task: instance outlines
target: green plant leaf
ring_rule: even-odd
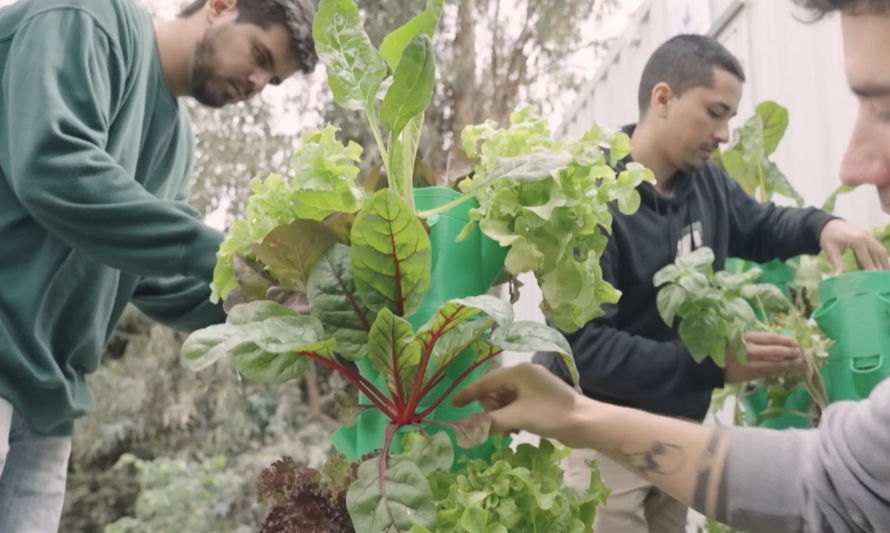
[[[675,282],[682,272],[676,264],[670,264],[665,266],[655,273],[653,280],[653,284],[655,287],[659,287],[667,283]]]
[[[251,339],[243,339],[236,336],[238,331],[225,324],[218,324],[193,332],[186,340],[181,348],[181,355],[186,365],[191,369],[195,371],[203,370],[227,355],[231,346],[236,345],[238,341],[248,343]]]
[[[518,321],[506,326],[499,327],[492,332],[491,343],[502,349],[519,352],[550,351],[558,353],[569,370],[573,382],[577,388],[579,378],[577,370],[569,343],[561,333],[543,324],[531,321]]]
[[[201,369],[227,355],[231,357],[233,364],[247,379],[267,383],[279,383],[298,377],[305,369],[308,362],[303,352],[310,352],[329,360],[333,360],[334,339],[324,340],[322,324],[314,317],[300,315],[278,303],[267,301],[258,301],[235,306],[231,311],[225,324],[212,326],[192,333],[183,345],[181,352],[188,365],[194,369]]]
[[[283,316],[298,316],[298,313],[293,310],[273,301],[263,300],[238,305],[232,308],[228,313],[226,324],[231,325],[244,325],[256,322],[260,322],[268,318]]]
[[[380,47],[380,51],[390,69],[394,73],[403,55],[403,49],[419,35],[424,34],[432,38],[441,16],[443,5],[443,0],[428,0],[424,11],[414,17],[406,23],[389,34],[384,38]]]
[[[662,320],[669,326],[673,326],[674,322],[680,307],[686,299],[686,292],[679,285],[669,285],[660,289],[657,295],[657,307]]]
[[[321,321],[327,335],[336,338],[338,353],[349,360],[357,361],[364,355],[373,316],[358,296],[352,270],[349,247],[338,243],[332,246],[315,264],[310,274],[307,285],[310,313]]]
[[[823,205],[821,209],[826,212],[833,213],[835,209],[837,199],[839,195],[846,194],[855,190],[855,186],[841,185],[836,189],[832,193],[826,200]]]
[[[760,116],[761,120],[763,133],[762,132],[763,154],[767,156],[773,153],[784,135],[788,125],[788,113],[785,108],[772,101],[764,101],[757,106],[755,112]]]
[[[284,316],[268,318],[262,322],[262,334],[255,338],[255,345],[241,345],[231,351],[233,365],[249,380],[264,383],[281,383],[299,377],[307,369],[309,358],[301,353],[310,352],[328,360],[334,360],[334,339],[323,340],[323,331],[320,322],[312,316]],[[251,327],[251,323],[241,327]]]
[[[347,507],[352,518],[355,529],[364,533],[392,533],[409,530],[416,525],[433,528],[436,522],[436,508],[428,480],[418,466],[411,461],[394,457],[389,458],[383,481],[380,477],[380,456],[364,461],[358,469],[358,478],[349,488],[346,498]]]
[[[281,286],[294,290],[305,291],[308,278],[314,264],[337,240],[336,236],[322,223],[310,220],[296,220],[289,224],[280,226],[274,229],[264,238],[262,243],[253,245],[252,250],[273,274]]]
[[[495,321],[500,326],[505,326],[513,322],[513,309],[511,303],[505,300],[494,296],[486,295],[480,295],[471,297],[455,299],[450,300],[443,309],[448,309],[450,304],[455,304],[462,305],[468,308],[477,309]]]
[[[467,350],[477,348],[476,344],[485,333],[489,331],[494,323],[494,320],[471,320],[458,324],[449,330],[437,340],[432,352],[432,357],[436,367],[440,368],[452,364],[457,357]]]
[[[428,437],[419,432],[410,432],[405,434],[401,441],[403,452],[402,457],[416,464],[424,476],[428,477],[437,471],[442,471],[450,469],[454,461],[454,449],[447,433],[440,431]]]
[[[393,392],[401,391],[403,399],[407,398],[407,393],[411,388],[417,376],[417,372],[421,357],[422,346],[420,342],[414,338],[414,333],[411,324],[403,318],[395,316],[389,309],[383,308],[378,314],[371,328],[368,339],[368,359],[374,368],[382,374]]]
[[[377,90],[387,73],[387,68],[382,56],[371,43],[362,25],[358,10],[353,0],[321,0],[318,5],[317,13],[313,25],[313,36],[318,57],[325,66],[329,86],[337,103],[347,109],[364,109],[374,102]]]
[[[429,104],[432,96],[435,79],[435,62],[432,41],[427,35],[421,34],[416,37],[406,46],[393,76],[393,81],[384,98],[380,111],[380,121],[390,129],[393,138],[397,137],[413,117],[423,112]]]
[[[266,298],[266,292],[272,287],[273,282],[268,276],[264,274],[262,265],[239,254],[233,254],[233,264],[235,277],[241,290],[241,294],[245,301],[254,301]]]
[[[688,254],[678,257],[675,263],[678,268],[685,269],[697,269],[702,271],[711,265],[715,258],[713,251],[708,247],[700,247]]]
[[[388,190],[381,190],[374,194],[359,213],[353,226],[351,236],[352,245],[351,257],[355,282],[360,296],[366,306],[375,312],[385,307],[398,316],[408,316],[418,309],[429,286],[430,278],[431,244],[423,225],[408,206],[397,196]]]
[[[355,213],[360,207],[364,199],[364,191],[355,183],[363,150],[361,146],[351,141],[345,145],[336,139],[336,128],[331,126],[318,130],[305,133],[302,137],[300,145],[290,160],[289,171],[292,189],[290,200],[296,215],[300,218],[315,220],[322,220],[335,213]]]

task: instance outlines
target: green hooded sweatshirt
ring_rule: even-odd
[[[151,17],[129,0],[28,0],[0,9],[0,312],[0,393],[36,431],[54,435],[71,434],[74,419],[89,413],[94,403],[84,377],[97,369],[103,347],[127,303],[131,301],[152,318],[179,329],[190,330],[223,320],[222,310],[208,301],[208,287],[221,234],[201,224],[199,214],[186,204],[194,138],[185,112],[172,94],[162,70]]]

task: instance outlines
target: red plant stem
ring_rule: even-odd
[[[393,438],[401,425],[396,423],[392,423],[387,426],[385,433],[385,440],[380,459],[379,478],[382,498],[385,500],[385,473],[388,455]]]
[[[405,305],[405,300],[401,285],[402,279],[401,267],[392,226],[392,220],[387,220],[391,245],[394,270],[394,280],[396,288],[396,294],[397,316],[404,316],[405,312],[404,303]]]
[[[401,384],[401,378],[398,371],[398,363],[395,343],[394,342],[390,348],[391,363],[393,370],[393,380],[395,383],[395,391],[390,391],[394,398],[397,412],[404,415],[405,402],[404,404],[404,393]],[[394,330],[392,337],[396,338]]]
[[[300,352],[300,354],[311,358],[335,370],[342,375],[370,400],[374,405],[378,409],[391,419],[395,419],[395,413],[390,409],[391,405],[386,402],[382,402],[377,399],[371,391],[375,393],[380,394],[373,385],[369,383],[370,389],[367,388],[357,379],[355,374],[342,366],[313,352]]]
[[[391,405],[390,400],[381,392],[371,382],[365,378],[358,372],[354,372],[344,367],[344,369],[348,372],[371,392],[375,394],[377,399],[383,403]]]
[[[454,390],[460,384],[475,370],[482,365],[501,353],[504,351],[499,349],[491,353],[490,353],[482,359],[476,362],[464,371],[449,387],[441,396],[426,409],[417,415],[416,419],[423,419],[440,405]]]
[[[424,350],[417,375],[408,404],[404,412],[409,416],[413,414],[424,394],[421,394],[421,388],[427,369],[433,348],[443,333],[443,331],[453,320],[455,316],[463,310],[466,306],[459,305],[452,315],[445,317],[441,327],[430,333],[430,338]]]
[[[428,394],[441,382],[445,375],[445,370],[448,366],[444,365],[438,368],[424,387],[420,395],[421,398],[425,397]]]

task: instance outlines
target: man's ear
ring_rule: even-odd
[[[652,113],[656,116],[662,117],[666,114],[675,98],[675,95],[669,85],[664,82],[659,82],[652,88],[650,99],[650,104],[648,112]]]
[[[208,0],[204,7],[204,10],[208,20],[210,22],[223,17],[229,14],[237,11],[237,0]]]

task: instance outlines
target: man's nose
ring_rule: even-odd
[[[890,162],[884,154],[869,146],[857,146],[851,143],[846,152],[842,162],[840,175],[842,183],[849,186],[855,186],[865,184],[872,184],[878,186],[890,185]]]

